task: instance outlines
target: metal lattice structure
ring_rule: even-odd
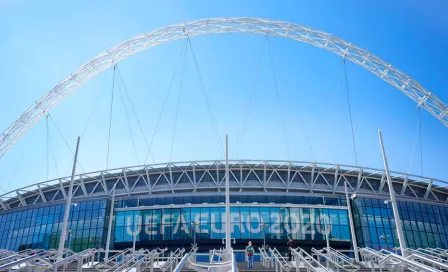
[[[49,111],[63,99],[89,80],[98,74],[112,66],[116,63],[132,55],[157,45],[172,41],[200,35],[226,33],[249,33],[282,37],[297,41],[307,43],[325,49],[357,64],[376,75],[406,95],[436,118],[443,124],[448,127],[448,106],[436,96],[413,79],[387,62],[365,50],[347,41],[327,33],[301,25],[287,22],[266,19],[243,17],[228,17],[224,18],[211,18],[185,22],[160,28],[132,38],[121,43],[103,52],[73,72],[37,101],[23,113],[21,117],[5,130],[0,136],[0,158],[34,125]]]
[[[288,161],[261,161],[247,160],[245,161],[230,161],[230,187],[234,194],[259,193],[271,193],[338,196],[345,198],[344,182],[347,182],[350,192],[368,196],[387,199],[389,194],[384,170],[353,166],[319,163]],[[156,197],[169,195],[184,194],[222,194],[225,190],[225,161],[195,161],[138,166],[99,171],[76,175],[73,192],[74,199],[109,197],[114,192],[117,197],[145,196],[152,195]],[[0,196],[0,210],[5,210],[56,201],[64,201],[67,196],[70,177],[65,177],[35,184],[21,188]],[[393,187],[398,197],[426,201],[448,202],[448,182],[404,173],[391,172]]]

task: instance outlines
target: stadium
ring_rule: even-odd
[[[231,243],[232,257],[222,257],[221,261],[244,261],[244,250],[250,240],[260,252],[261,261],[271,259],[287,271],[291,268],[277,252],[289,252],[288,240],[293,239],[301,252],[293,250],[297,260],[310,260],[304,255],[313,252],[330,260],[330,248],[336,252],[346,252],[349,259],[374,255],[388,260],[393,256],[403,267],[420,266],[412,259],[404,259],[405,252],[425,248],[437,249],[440,257],[448,246],[448,182],[428,177],[358,166],[296,161],[217,160],[213,161],[192,161],[142,165],[82,173],[41,182],[11,191],[0,196],[0,249],[18,252],[39,249],[48,252],[62,244],[64,249],[71,250],[69,264],[77,253],[95,250],[92,256],[100,252],[125,252],[133,247],[129,266],[140,265],[149,251],[159,247],[172,252],[166,262],[173,262],[190,255],[178,254],[179,249],[194,248],[194,254],[224,249],[226,243]],[[229,17],[193,21],[155,30],[129,40],[101,54],[65,79],[33,106],[15,123],[2,134],[0,140],[0,158],[37,122],[64,97],[97,74],[111,67],[116,62],[152,46],[169,41],[197,35],[221,33],[247,33],[279,36],[310,44],[330,51],[365,68],[404,93],[447,126],[447,106],[422,86],[397,69],[366,51],[332,35],[291,23],[254,18]],[[226,182],[228,182],[230,211],[226,211]],[[398,212],[402,227],[398,226],[394,212]],[[400,241],[398,228],[403,230],[404,241]],[[230,224],[230,242],[225,234]],[[375,255],[382,251],[386,249],[389,255]],[[190,262],[190,268],[195,266],[196,259]],[[326,248],[326,254],[315,249]],[[435,252],[423,254],[434,257]],[[266,255],[269,247],[271,255]]]
[[[261,246],[266,238],[266,244],[277,247],[285,246],[289,237],[293,238],[299,247],[325,246],[326,241],[325,220],[328,224],[329,241],[332,247],[343,249],[351,249],[349,219],[344,184],[346,183],[352,206],[353,220],[358,247],[385,248],[393,249],[398,246],[391,204],[384,203],[389,197],[384,170],[338,165],[282,161],[230,161],[231,215],[232,236],[235,240],[235,248],[244,248],[249,240]],[[165,243],[174,249],[191,245],[196,232],[198,246],[207,250],[222,247],[225,220],[224,213],[225,170],[223,161],[203,161],[141,166],[76,175],[73,191],[74,198],[69,220],[70,237],[67,242],[73,250],[80,251],[90,248],[105,248],[108,238],[108,227],[111,226],[110,244],[113,249],[132,248],[134,231],[137,247],[151,247],[155,244]],[[66,194],[69,184],[68,177],[40,183],[23,188],[2,196],[0,222],[2,236],[0,247],[17,251],[32,248],[48,249],[57,247],[61,229]],[[445,182],[403,173],[392,173],[392,178],[398,201],[407,244],[411,248],[432,247],[447,248],[447,191],[444,187]],[[110,210],[113,209],[113,219],[110,225]],[[389,235],[390,239],[381,239],[381,235]],[[198,224],[193,229],[191,222]]]

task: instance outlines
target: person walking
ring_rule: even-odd
[[[292,252],[291,248],[294,249],[296,248],[296,245],[293,239],[291,238],[290,238],[287,244],[289,252],[289,260],[291,263],[292,259]]]
[[[246,256],[247,256],[248,268],[252,268],[253,266],[253,260],[254,248],[251,241],[250,242],[249,240],[248,245],[245,250]]]

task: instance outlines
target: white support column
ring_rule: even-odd
[[[61,257],[57,257],[62,259],[62,254],[65,246],[65,242],[67,234],[68,218],[69,216],[71,203],[73,192],[74,176],[76,171],[77,159],[79,147],[80,137],[78,137],[77,142],[74,160],[72,172],[71,179],[67,196],[66,201],[64,215],[62,228],[57,255]]]
[[[230,218],[230,191],[229,176],[229,172],[228,151],[228,134],[226,134],[226,161],[225,170],[226,190],[226,237],[226,241],[225,246],[226,244],[226,250],[230,250],[231,248],[231,228],[230,223],[231,225]]]
[[[345,181],[344,183],[346,198],[348,213],[349,218],[350,228],[352,239],[353,246],[355,257],[356,262],[359,262],[359,257],[357,243],[356,235],[354,225],[354,219],[352,213],[351,205],[350,200],[348,193],[347,186],[347,182]]]
[[[113,188],[113,193],[110,207],[109,220],[108,224],[108,228],[106,244],[106,249],[104,261],[107,262],[108,260],[110,247],[110,243],[112,226],[112,221],[114,209],[115,193],[115,184]]]
[[[397,233],[398,238],[401,252],[401,253],[405,258],[408,254],[407,253],[407,249],[406,242],[404,238],[402,226],[400,217],[397,204],[395,197],[395,193],[391,179],[389,171],[387,159],[383,143],[382,135],[380,130],[378,130],[378,133],[381,147],[383,160],[387,179],[392,206],[396,225]]]

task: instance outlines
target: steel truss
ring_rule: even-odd
[[[386,178],[384,170],[362,167],[321,163],[317,163],[290,161],[263,161],[248,160],[244,161],[230,161],[230,188],[234,193],[264,192],[268,194],[282,193],[324,195],[345,197],[344,182],[347,182],[349,193],[388,199],[388,186],[385,186]],[[113,192],[117,197],[140,196],[158,196],[180,194],[219,194],[225,192],[225,161],[194,161],[137,166],[92,172],[76,175],[73,190],[73,198],[78,200],[84,198],[108,198]],[[64,201],[67,195],[70,177],[65,177],[34,184],[18,189],[0,196],[0,210],[5,210],[56,201]],[[392,172],[391,176],[395,191],[398,197],[426,201],[448,202],[448,182],[404,173]]]
[[[0,135],[0,160],[9,149],[33,126],[49,111],[63,99],[89,80],[118,62],[130,56],[154,46],[164,43],[189,37],[208,34],[231,33],[247,33],[276,36],[310,44],[327,50],[359,65],[381,78],[403,93],[435,117],[443,124],[448,127],[448,106],[440,99],[409,76],[385,61],[365,50],[345,40],[324,32],[297,24],[286,22],[266,19],[243,17],[227,17],[223,18],[210,18],[190,21],[163,27],[129,39],[103,52],[83,65],[64,79],[27,109],[21,116]]]

